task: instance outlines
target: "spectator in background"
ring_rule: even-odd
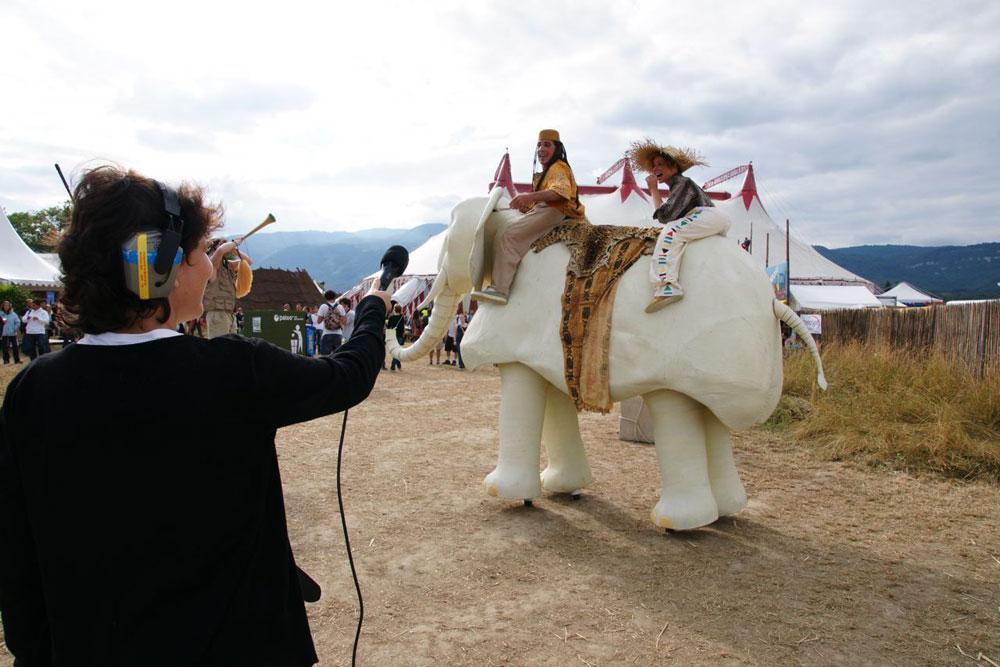
[[[456,351],[456,340],[459,317],[457,314],[450,322],[444,341],[444,346],[446,357],[445,365],[456,365],[457,361],[452,359],[452,353]]]
[[[23,343],[23,350],[32,360],[45,353],[47,345],[47,329],[50,319],[48,312],[32,299],[24,318],[26,327]]]
[[[79,330],[67,323],[65,309],[59,306],[58,301],[53,307],[55,325],[54,329],[57,334],[62,340],[62,348],[64,349],[79,339],[81,334]]]
[[[51,352],[50,340],[55,334],[55,323],[52,306],[47,302],[43,302],[41,305],[42,309],[49,315],[49,320],[46,324],[45,334],[42,339],[44,351],[46,354]]]
[[[455,342],[455,351],[459,369],[465,370],[465,367],[461,352],[461,343],[468,323],[464,312],[456,314],[455,319],[457,326],[456,325]]]
[[[13,364],[20,364],[20,358],[17,339],[17,335],[20,327],[21,321],[17,313],[13,311],[11,302],[4,300],[0,306],[0,320],[2,320],[2,348],[3,364],[7,365],[10,361],[12,354]]]
[[[411,340],[416,341],[422,333],[425,326],[425,316],[426,310],[415,311],[414,312],[411,318]]]
[[[400,305],[397,302],[393,307],[392,312],[387,319],[387,330],[394,330],[397,342],[402,345],[404,341],[404,333],[405,319]],[[401,362],[393,356],[389,371],[401,369]]]
[[[205,316],[203,312],[202,316],[193,320],[189,321],[187,326],[189,335],[195,335],[196,330],[199,337],[204,337],[202,325],[202,322]]]
[[[286,303],[282,305],[282,311],[290,311],[290,304]]]
[[[443,338],[436,341],[435,346],[428,355],[429,359],[429,365],[434,365],[435,363],[440,366],[441,360],[441,353],[444,342]],[[429,322],[433,309],[431,308],[424,319],[423,323],[425,328]]]
[[[234,317],[236,322],[237,328],[237,332],[242,334],[245,316],[243,310],[241,306],[237,306],[234,312]]]
[[[319,307],[313,306],[307,309],[309,323],[312,327],[314,331],[314,344],[313,348],[314,352],[314,356],[319,356],[320,350],[321,338],[323,329],[322,322],[319,317],[318,313]]]
[[[343,327],[346,322],[346,314],[341,306],[337,302],[338,294],[332,290],[328,290],[323,294],[327,302],[320,306],[318,314],[323,328],[320,344],[320,354],[324,356],[328,355],[335,351],[343,343]]]
[[[343,328],[342,338],[345,343],[350,337],[353,331],[355,316],[355,312],[351,306],[351,301],[347,298],[340,298],[338,303],[344,310],[346,314],[346,323]]]

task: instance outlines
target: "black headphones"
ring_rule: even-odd
[[[153,181],[162,196],[165,218],[160,226],[147,226],[122,245],[122,253],[126,287],[143,300],[167,297],[172,289],[175,275],[183,257],[183,251],[180,246],[184,224],[176,191],[159,181]]]

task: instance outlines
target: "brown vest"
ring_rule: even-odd
[[[225,259],[219,268],[215,280],[208,283],[205,293],[204,302],[205,310],[220,310],[232,313],[236,307],[235,288],[235,271],[228,268]]]

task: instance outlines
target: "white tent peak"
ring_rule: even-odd
[[[4,249],[0,257],[0,283],[10,283],[36,289],[56,289],[61,286],[59,271],[35,253],[23,240],[13,227],[4,210],[0,206],[0,248]]]
[[[907,305],[926,305],[934,303],[943,303],[943,300],[919,289],[905,281],[898,284],[890,290],[884,292],[882,296],[891,296],[896,298],[897,302]]]

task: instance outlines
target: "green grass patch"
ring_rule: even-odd
[[[914,472],[932,472],[951,477],[1000,481],[1000,376],[978,378],[963,366],[951,363],[941,355],[853,344],[825,346],[822,355],[830,389],[822,393],[815,384],[815,369],[808,353],[796,353],[785,358],[784,396],[765,427],[785,432],[804,445],[814,448],[822,457],[833,460],[852,460]]]

